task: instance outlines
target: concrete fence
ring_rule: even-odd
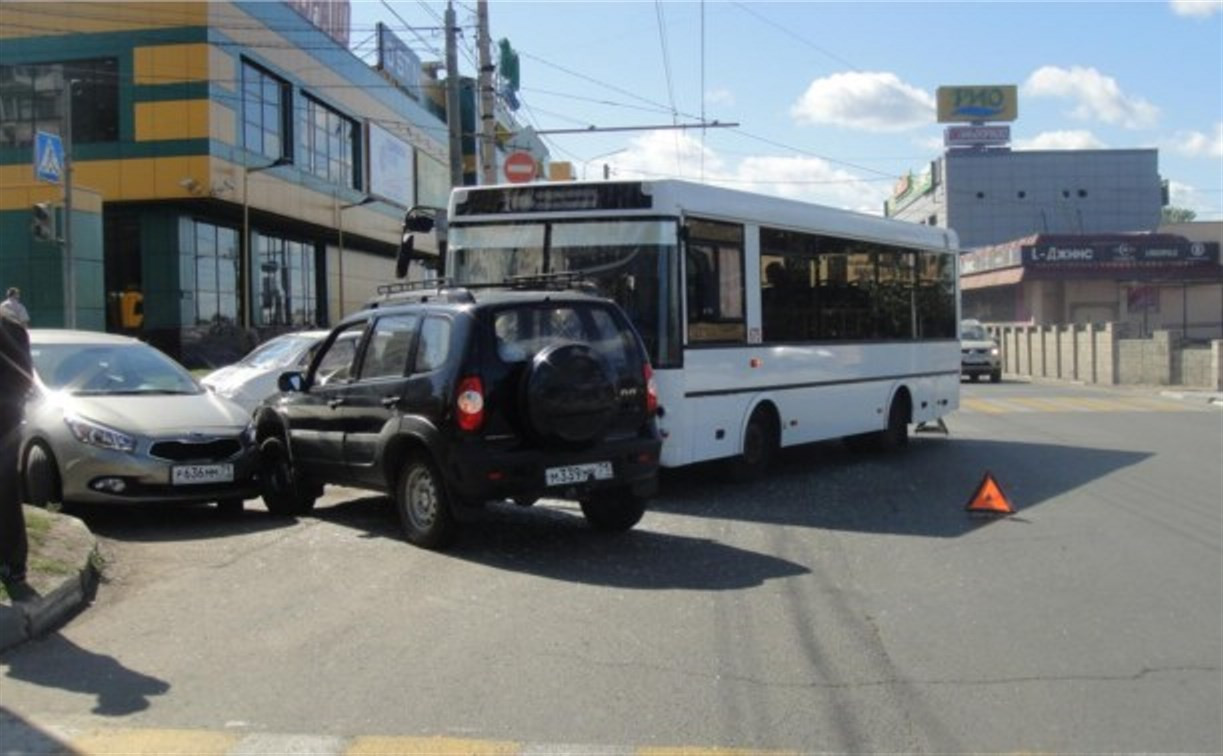
[[[1080,325],[1032,325],[988,324],[988,328],[998,341],[1002,352],[1004,374],[1111,385],[1133,384],[1181,386],[1223,391],[1223,340],[1213,340],[1208,346],[1183,343],[1177,332],[1156,330],[1149,339],[1122,338],[1118,323]]]

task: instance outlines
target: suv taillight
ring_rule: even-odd
[[[484,399],[482,381],[477,377],[468,377],[461,380],[459,384],[456,399],[456,408],[457,422],[460,429],[469,432],[478,431],[482,426],[484,418]]]
[[[646,389],[646,407],[648,415],[652,416],[657,413],[659,402],[657,388],[652,367],[647,361],[643,368],[643,373]]]

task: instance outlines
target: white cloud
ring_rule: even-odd
[[[706,104],[712,106],[733,106],[736,101],[734,94],[730,90],[723,88],[718,88],[707,92],[705,100]]]
[[[812,157],[749,156],[732,166],[714,151],[700,144],[699,138],[678,132],[658,131],[634,138],[626,151],[607,158],[613,176],[624,178],[679,178],[764,194],[806,201],[879,215],[894,180],[862,181],[856,176],[821,159]],[[701,162],[702,154],[704,158],[703,173]]]
[[[1064,150],[1101,149],[1107,146],[1089,131],[1084,130],[1046,131],[1031,138],[1014,140],[1014,148],[1021,150]]]
[[[1170,4],[1173,11],[1176,15],[1204,18],[1223,11],[1223,0],[1170,0]]]
[[[1068,69],[1055,66],[1044,66],[1033,73],[1025,83],[1023,89],[1025,96],[1069,99],[1077,102],[1071,116],[1083,120],[1093,119],[1134,129],[1153,126],[1159,117],[1159,108],[1142,98],[1125,94],[1115,80],[1094,68],[1074,67]]]
[[[1182,154],[1195,157],[1223,158],[1223,121],[1215,124],[1213,135],[1195,131],[1177,132],[1170,146],[1173,150]]]
[[[801,124],[827,124],[879,132],[898,131],[931,124],[935,121],[936,106],[934,97],[925,91],[904,83],[895,74],[883,72],[850,72],[836,74],[813,81],[806,91],[791,108],[791,115]]]

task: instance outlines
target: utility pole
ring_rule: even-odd
[[[478,82],[480,97],[481,135],[479,152],[481,163],[481,183],[487,185],[497,183],[496,166],[495,117],[494,110],[493,75],[494,67],[491,61],[488,8],[488,0],[477,0],[477,43],[480,68]]]
[[[61,137],[64,151],[63,178],[64,197],[63,206],[63,229],[62,238],[64,262],[64,281],[65,327],[69,329],[76,329],[76,297],[73,258],[72,231],[73,195],[72,170],[72,89],[77,80],[64,77],[64,121]]]
[[[444,16],[444,22],[446,29],[446,109],[449,139],[449,160],[451,187],[463,186],[462,125],[461,121],[460,84],[458,72],[457,27],[455,14],[452,2],[448,2]]]

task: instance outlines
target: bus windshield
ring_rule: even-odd
[[[508,224],[450,225],[448,242],[452,261],[451,273],[457,284],[498,283],[515,276],[578,271],[597,286],[601,294],[616,301],[632,319],[655,366],[666,367],[680,364],[679,290],[676,275],[678,224],[673,220],[625,220],[529,222]]]

